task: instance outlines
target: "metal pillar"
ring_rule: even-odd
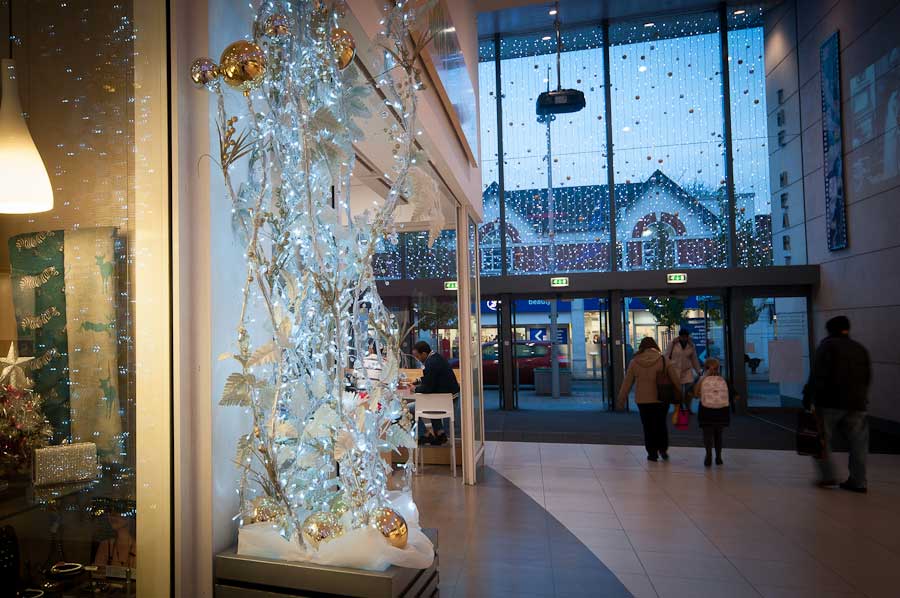
[[[558,296],[550,299],[551,306],[549,334],[551,345],[551,394],[553,399],[560,399],[560,377],[559,361],[558,306]]]
[[[743,398],[738,404],[738,409],[745,410],[748,398],[748,390],[746,368],[743,360],[745,343],[744,301],[748,298],[745,290],[739,287],[735,287],[727,290],[724,298],[727,306],[728,317],[726,321],[727,331],[727,345],[726,350],[728,355],[730,376],[734,391]]]
[[[621,291],[612,291],[610,295],[609,310],[609,353],[612,372],[612,382],[610,390],[613,404],[615,406],[617,396],[624,380],[625,372],[625,356],[624,345],[625,339],[623,313],[623,297]],[[623,409],[627,411],[627,402]]]
[[[513,349],[514,332],[512,326],[512,298],[508,295],[502,295],[498,305],[500,316],[500,332],[499,337],[500,345],[498,349],[500,353],[500,364],[501,390],[502,394],[501,403],[503,410],[513,410],[515,406],[514,396],[515,388]]]
[[[729,237],[727,263],[728,268],[740,266],[737,251],[736,224],[736,201],[734,177],[732,138],[732,127],[730,107],[730,72],[728,40],[728,8],[726,4],[721,3],[718,12],[719,20],[721,55],[721,68],[722,76],[721,81],[723,93],[723,118],[724,150],[726,191],[728,204],[728,229]]]
[[[606,156],[609,214],[610,264],[610,270],[614,272],[618,270],[617,234],[616,226],[615,181],[614,171],[612,113],[610,56],[609,37],[609,20],[604,20],[602,24],[603,32],[603,61],[604,77],[605,112],[604,116],[606,123]]]

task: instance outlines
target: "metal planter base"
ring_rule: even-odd
[[[435,548],[435,560],[429,569],[420,570],[391,567],[383,572],[377,572],[251,557],[237,555],[234,547],[217,555],[215,559],[215,598],[270,598],[293,597],[324,598],[341,596],[360,598],[410,598],[438,596],[439,575],[438,568],[438,546],[437,529],[423,529],[424,533],[430,538]]]

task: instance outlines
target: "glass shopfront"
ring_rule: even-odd
[[[3,24],[9,23],[13,62],[3,61],[2,131],[6,164],[0,163],[4,189],[0,194],[0,465],[0,552],[4,593],[42,588],[48,595],[165,596],[170,588],[170,328],[167,92],[163,79],[166,51],[165,2],[29,2],[13,0],[4,4]],[[8,148],[10,122],[28,126],[15,149]],[[28,193],[43,175],[49,179],[46,197]],[[38,151],[27,165],[29,135]]]

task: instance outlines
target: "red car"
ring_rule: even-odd
[[[534,385],[534,368],[551,368],[551,343],[546,341],[529,341],[519,340],[514,343],[516,369],[518,370],[518,382],[523,385]],[[498,346],[496,342],[489,342],[482,345],[482,377],[484,385],[498,385],[500,373]],[[567,359],[564,355],[559,355],[557,359],[561,368],[568,368]],[[459,368],[459,359],[450,360],[451,367]]]

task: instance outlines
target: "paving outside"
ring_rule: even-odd
[[[513,597],[522,598],[623,595],[613,576],[634,596],[669,598],[720,596],[736,597],[895,596],[900,583],[900,519],[896,507],[900,494],[900,456],[872,454],[869,458],[869,494],[862,495],[839,490],[823,490],[812,487],[812,460],[787,451],[725,449],[723,466],[707,469],[702,466],[702,449],[691,447],[672,448],[670,462],[647,463],[641,446],[487,442],[481,485],[466,487],[443,466],[430,466],[415,480],[415,494],[424,525],[440,529],[442,596]]]

